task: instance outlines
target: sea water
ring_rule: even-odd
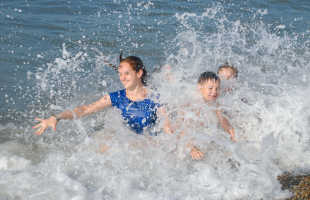
[[[271,1],[252,0],[240,1],[225,0],[219,1],[204,0],[158,1],[127,0],[99,1],[50,1],[6,0],[0,2],[0,160],[0,200],[20,199],[35,200],[48,199],[52,200],[125,199],[202,199],[213,200],[282,199],[290,196],[289,192],[281,189],[277,176],[287,171],[295,173],[310,173],[309,130],[310,118],[309,106],[310,52],[310,2],[306,0],[292,1],[275,0]],[[105,94],[123,88],[116,73],[107,63],[118,65],[120,50],[125,56],[136,55],[142,58],[149,73],[149,88],[160,94],[160,102],[165,106],[173,124],[179,123],[179,113],[183,111],[185,120],[172,135],[161,133],[156,136],[136,135],[125,126],[118,111],[111,108],[85,118],[58,122],[57,131],[48,130],[40,136],[34,134],[35,117],[45,118],[55,113],[97,100]],[[235,129],[237,142],[231,142],[228,134],[219,127],[212,108],[201,101],[196,85],[199,74],[205,71],[213,71],[226,62],[238,68],[239,74],[233,93],[221,95],[217,101]],[[193,161],[186,146],[190,140],[204,152],[204,158],[200,161]],[[199,109],[202,114],[199,119],[195,110]],[[232,83],[222,82],[222,88]],[[160,122],[154,129],[160,132]],[[106,152],[101,152],[103,147],[107,147]],[[192,109],[183,105],[191,104]],[[179,137],[183,129],[184,137]]]

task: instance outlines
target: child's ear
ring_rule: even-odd
[[[138,77],[141,78],[143,74],[143,70],[141,68],[137,73]]]
[[[199,92],[202,88],[202,85],[201,84],[197,84],[197,88]]]

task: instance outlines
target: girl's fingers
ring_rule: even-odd
[[[41,123],[38,124],[32,127],[34,129],[41,127]]]
[[[34,133],[37,135],[41,135],[42,133],[41,129],[43,128],[40,128],[39,130]]]
[[[36,135],[40,135],[44,132],[47,127],[47,125],[42,122],[32,127],[34,129],[38,129],[35,133]],[[37,118],[35,119],[41,120],[43,119]]]
[[[39,131],[38,134],[41,135],[46,129],[46,127],[42,127]]]
[[[35,120],[38,121],[43,121],[45,119],[39,118],[36,117]]]

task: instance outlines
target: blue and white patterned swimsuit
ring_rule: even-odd
[[[153,100],[149,99],[145,99],[141,101],[133,101],[127,98],[125,89],[114,92],[110,93],[109,93],[112,104],[112,106],[116,107],[121,110],[121,113],[124,119],[132,130],[133,130],[138,134],[143,134],[143,130],[147,128],[152,127],[155,123],[157,119],[157,115],[156,112],[158,108],[160,105],[159,103],[155,103]]]

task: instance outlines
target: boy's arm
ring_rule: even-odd
[[[222,127],[225,131],[231,135],[231,140],[235,142],[236,141],[235,139],[235,135],[234,128],[232,127],[227,119],[228,118],[225,118],[222,114],[220,110],[216,110],[216,114]]]

